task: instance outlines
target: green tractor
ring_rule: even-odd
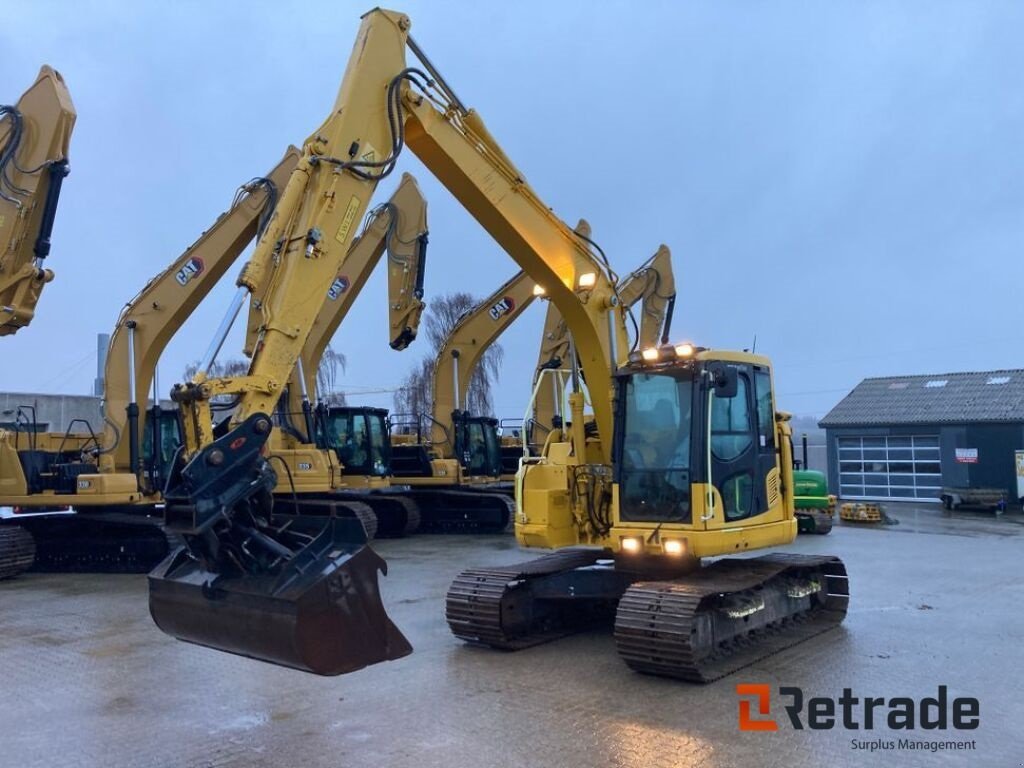
[[[796,469],[793,473],[795,512],[797,519],[799,533],[827,534],[832,530],[836,498],[828,493],[827,480],[824,473],[816,470]]]

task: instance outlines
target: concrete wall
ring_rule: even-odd
[[[31,412],[27,407],[35,406],[37,422],[41,431],[65,432],[74,419],[84,419],[91,425],[93,430],[98,433],[102,431],[104,425],[102,413],[102,398],[93,396],[40,394],[34,393],[0,392],[0,425],[13,426],[16,419],[16,413],[19,406],[24,408],[28,418],[31,419]],[[74,425],[73,432],[86,432],[83,424],[79,423]],[[167,408],[173,407],[173,403],[164,399],[161,404]],[[141,409],[149,406],[148,404],[140,404]]]
[[[34,393],[0,392],[0,423],[11,426],[15,421],[18,407],[35,407],[37,421],[41,430],[45,431],[64,432],[74,419],[86,419],[95,431],[102,430],[101,398],[92,396],[38,394]],[[85,431],[84,426],[76,423],[74,431]],[[31,411],[25,408],[26,414],[31,420]]]

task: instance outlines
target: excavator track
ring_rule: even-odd
[[[588,549],[565,549],[527,562],[498,568],[476,568],[465,570],[454,580],[446,596],[446,618],[453,635],[470,643],[506,650],[518,650],[547,642],[580,630],[602,619],[610,620],[617,595],[579,605],[577,611],[568,601],[560,600],[546,602],[538,601],[533,586],[546,578],[594,566],[609,555],[600,550]],[[613,572],[607,567],[605,574]]]
[[[30,533],[23,528],[15,525],[6,525],[0,528],[0,580],[12,578],[29,569],[34,562],[36,549],[34,540]]]
[[[350,511],[353,516],[360,520],[366,532],[367,540],[372,540],[376,537],[378,528],[378,519],[376,514],[370,505],[362,502],[345,502],[343,506]]]
[[[473,533],[496,534],[508,532],[514,523],[515,503],[512,497],[500,491],[476,490],[418,489],[411,492],[411,496],[421,509],[421,528],[424,532],[439,533]]]
[[[377,521],[376,537],[386,538],[403,537],[416,533],[420,529],[421,519],[419,506],[414,499],[402,494],[385,491],[381,492],[364,492],[342,491],[333,493],[329,497],[347,503],[356,502],[368,505],[376,515]]]
[[[164,531],[161,518],[138,513],[95,511],[86,510],[70,515],[44,515],[28,517],[17,520],[17,526],[27,531],[35,543],[35,559],[30,569],[37,572],[60,573],[147,573],[181,543],[179,538]],[[9,530],[5,525],[0,531]]]
[[[684,578],[665,581],[640,581],[628,588],[619,603],[615,624],[615,642],[624,661],[635,671],[701,683],[711,682],[841,624],[845,616],[849,597],[846,568],[836,557],[775,554],[755,559],[722,559]]]
[[[359,520],[365,530],[367,539],[374,539],[378,530],[378,518],[372,507],[363,501],[358,501],[318,498],[280,496],[274,499],[274,518],[283,522],[290,519],[309,518],[353,517]]]

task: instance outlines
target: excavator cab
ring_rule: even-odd
[[[321,410],[317,422],[318,435],[317,447],[334,450],[346,473],[354,475],[385,477],[391,474],[391,444],[387,410],[380,408],[344,406],[330,406]]]
[[[143,470],[149,487],[157,491],[163,488],[169,476],[173,464],[179,454],[183,439],[180,412],[176,409],[165,408],[155,405],[148,409],[145,416],[142,451]]]
[[[502,466],[500,439],[498,435],[498,420],[490,417],[472,416],[467,411],[453,411],[452,422],[454,429],[454,439],[455,455],[459,460],[467,474],[472,477],[500,477]]]
[[[769,368],[752,362],[685,359],[674,355],[664,363],[640,367],[627,366],[617,373],[618,401],[615,473],[619,488],[619,519],[625,523],[661,523],[693,525],[691,486],[696,483],[706,484],[708,476],[721,498],[726,524],[769,512],[769,476],[776,465],[775,421]]]

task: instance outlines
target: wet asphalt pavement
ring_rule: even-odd
[[[830,536],[802,536],[789,550],[837,554],[846,561],[851,580],[852,605],[844,626],[705,687],[637,675],[618,660],[610,631],[595,631],[513,654],[467,647],[449,635],[443,616],[443,598],[449,582],[463,567],[527,559],[509,537],[424,536],[375,544],[391,568],[383,584],[384,604],[416,648],[411,657],[328,680],[180,643],[162,635],[148,619],[145,577],[28,575],[0,585],[0,683],[3,711],[0,766],[347,766],[477,768],[495,766],[909,766],[924,765],[1016,766],[1024,763],[1024,740],[1020,736],[1024,584],[1021,572],[1024,520],[1020,514],[944,513],[936,507],[888,506],[898,525],[867,527],[838,524]],[[794,730],[775,692],[779,686],[799,686],[806,696],[838,696],[848,687],[856,697],[934,697],[940,684],[948,687],[948,698],[971,696],[980,700],[979,729],[890,731],[882,715],[875,729]],[[766,683],[773,692],[771,715],[781,724],[775,732],[739,732],[737,683]],[[916,742],[975,741],[973,751],[901,750],[900,738]],[[854,743],[894,742],[894,749],[854,749]]]

